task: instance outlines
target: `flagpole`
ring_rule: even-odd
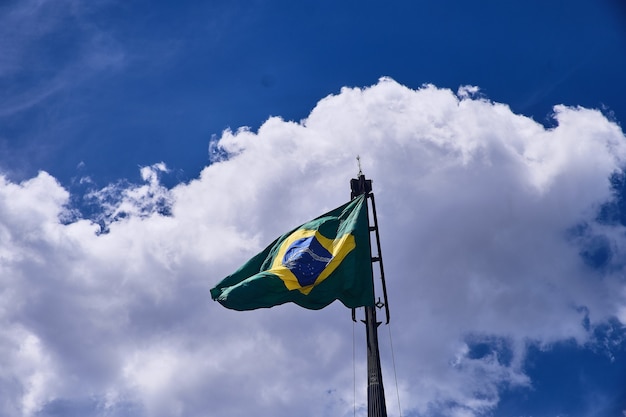
[[[351,199],[363,194],[372,202],[372,211],[374,219],[374,226],[369,227],[370,231],[376,231],[376,236],[378,253],[376,257],[372,257],[372,263],[378,262],[380,267],[383,289],[384,303],[379,300],[373,306],[365,306],[365,320],[362,320],[366,326],[367,355],[368,375],[368,417],[387,417],[386,407],[378,343],[378,336],[377,329],[381,322],[377,321],[376,314],[376,308],[382,308],[384,305],[388,324],[389,320],[389,314],[386,289],[382,264],[382,259],[380,251],[380,245],[374,199],[373,198],[371,180],[366,179],[359,167],[359,172],[358,179],[351,179]],[[354,308],[352,314],[353,320],[356,320]]]

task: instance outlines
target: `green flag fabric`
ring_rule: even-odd
[[[305,308],[318,310],[338,299],[349,308],[374,305],[374,296],[366,197],[362,195],[353,200],[317,218],[302,225],[278,238],[263,251],[252,258],[234,273],[225,278],[211,290],[211,297],[227,308],[237,310],[249,310],[271,307],[289,302],[293,302]]]

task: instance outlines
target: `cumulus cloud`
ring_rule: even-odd
[[[143,185],[117,184],[91,194],[104,207],[100,224],[72,216],[69,194],[46,172],[19,184],[3,179],[0,188],[0,370],[0,411],[2,415],[181,416],[233,416],[352,415],[355,401],[358,415],[366,415],[363,327],[350,321],[350,312],[337,303],[321,311],[309,311],[291,305],[245,313],[229,311],[210,301],[209,288],[285,231],[345,202],[349,197],[348,180],[357,174],[355,155],[360,155],[364,171],[374,182],[391,307],[396,366],[403,415],[477,416],[493,410],[506,387],[533,387],[522,365],[530,343],[545,349],[560,341],[573,340],[582,345],[592,341],[594,328],[613,318],[624,319],[626,308],[621,259],[625,246],[623,226],[600,223],[597,212],[613,197],[609,178],[624,166],[626,139],[620,128],[595,110],[558,106],[554,108],[555,127],[549,129],[499,103],[482,98],[475,87],[461,89],[458,93],[428,85],[414,91],[386,78],[370,88],[347,88],[320,101],[306,119],[296,123],[272,117],[257,130],[226,131],[211,148],[219,157],[195,179],[167,190],[158,183],[158,173],[167,169],[162,163],[142,169]],[[583,255],[593,241],[601,238],[610,253],[603,268],[593,268]],[[382,347],[390,415],[397,415],[388,345]],[[352,345],[355,332],[357,387],[354,399]]]

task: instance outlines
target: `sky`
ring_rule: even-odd
[[[357,154],[366,177],[373,179],[392,321],[378,329],[389,416],[415,417],[609,417],[626,415],[626,137],[622,126],[626,118],[626,4],[622,0],[520,1],[272,1],[151,2],[143,1],[9,0],[0,3],[0,415],[12,417],[366,416],[365,330],[338,301],[317,312],[289,304],[248,312],[229,311],[211,300],[209,289],[283,233],[349,200],[349,180],[358,174]]]

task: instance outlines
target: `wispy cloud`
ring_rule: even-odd
[[[0,9],[0,48],[3,52],[0,58],[0,82],[3,86],[4,93],[0,109],[0,115],[6,117],[29,108],[42,102],[54,94],[80,84],[81,80],[89,79],[104,71],[123,68],[126,58],[126,51],[113,33],[92,23],[90,19],[93,11],[110,2],[92,2],[86,4],[72,0],[53,1],[41,0],[27,0],[5,6]]]

